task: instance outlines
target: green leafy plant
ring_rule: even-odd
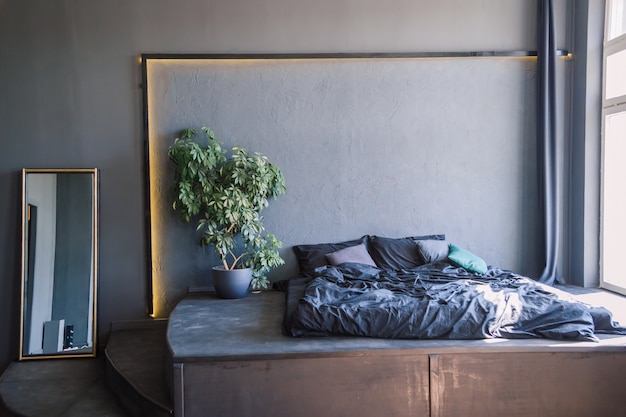
[[[214,247],[221,260],[224,269],[251,267],[253,274],[252,286],[256,289],[265,288],[270,284],[266,276],[271,268],[285,264],[278,251],[282,244],[273,234],[266,233],[260,212],[269,205],[269,200],[285,193],[286,189],[284,177],[280,169],[259,152],[252,154],[242,147],[233,147],[231,152],[224,150],[211,129],[204,125],[201,136],[195,129],[185,129],[168,149],[168,156],[176,165],[175,180],[176,194],[173,204],[174,210],[178,211],[183,222],[189,222],[193,219],[197,219],[197,230],[202,232],[198,242],[204,246],[209,245]]]

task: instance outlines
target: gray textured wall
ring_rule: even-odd
[[[264,212],[267,228],[284,241],[286,265],[272,273],[275,279],[297,275],[297,266],[290,245],[349,240],[368,233],[396,237],[411,235],[443,233],[456,243],[478,253],[490,263],[525,273],[536,273],[538,240],[534,134],[535,130],[535,61],[528,59],[474,58],[470,59],[382,60],[312,60],[212,62],[204,60],[180,62],[152,60],[148,61],[151,179],[154,184],[152,215],[155,226],[153,254],[157,314],[167,314],[190,285],[208,285],[210,265],[218,263],[213,256],[209,261],[195,246],[194,227],[182,227],[171,209],[173,166],[167,159],[167,147],[183,127],[210,125],[226,146],[242,145],[263,152],[283,169],[289,190]]]
[[[166,0],[103,1],[87,0],[0,0],[0,135],[2,146],[0,154],[0,299],[0,369],[17,356],[17,329],[19,306],[19,257],[20,253],[19,170],[23,167],[99,167],[101,171],[99,331],[105,337],[112,320],[144,318],[145,312],[146,247],[144,237],[142,111],[138,57],[141,53],[296,52],[437,51],[476,50],[534,50],[536,1],[502,0],[452,0],[437,2],[422,0],[395,0],[383,3],[371,0],[187,0],[179,3]],[[514,217],[504,216],[505,206],[487,224],[483,212],[492,210],[492,205],[471,201],[472,210],[481,207],[475,225],[448,225],[443,214],[423,213],[405,229],[398,220],[386,226],[373,222],[360,226],[364,231],[396,235],[423,229],[446,233],[453,239],[487,254],[488,260],[516,268],[530,258],[520,246],[536,230],[531,215],[516,207]],[[293,174],[296,167],[286,160],[295,153],[278,153],[276,144],[263,148],[287,170],[290,193],[274,203],[268,215],[271,228],[282,210],[295,203],[304,217],[311,207],[296,200],[303,178]],[[467,136],[458,122],[452,129],[447,123],[460,115],[440,112],[431,123],[441,127],[415,139],[435,154],[448,146],[469,146],[456,138],[438,136],[441,132]],[[337,230],[308,226],[309,234],[285,233],[286,242],[325,240],[354,234],[357,228],[340,219],[353,206],[346,206],[322,217],[346,223]],[[457,173],[484,181],[525,182],[533,161],[516,159],[512,171],[501,169],[489,179],[469,166]],[[489,137],[482,138],[473,131],[469,136],[488,146],[502,139],[502,150],[509,158],[519,150],[525,159],[532,144],[531,132],[523,144],[517,131],[512,142],[502,136],[503,123]],[[466,87],[458,80],[450,80],[455,93],[470,92],[451,105],[453,110],[490,104],[479,98],[474,79],[486,81],[480,73],[464,79]],[[519,252],[489,247],[489,238],[480,229],[497,230],[497,245],[509,245],[502,232],[524,229],[527,237],[510,236]],[[522,86],[515,84],[511,92],[502,87],[502,94],[527,100]],[[396,166],[389,172],[383,158],[376,163],[387,180],[397,174]],[[364,142],[352,150],[369,158],[373,144]],[[217,127],[223,139],[239,136],[233,127]],[[525,69],[514,67],[514,82],[527,83]],[[447,194],[444,199],[450,213],[462,206]],[[559,35],[566,33],[566,13],[559,13]],[[346,152],[350,145],[338,139],[328,144]],[[306,161],[302,170],[317,170],[319,160]],[[520,126],[520,113],[514,114],[510,122],[512,128]],[[399,205],[392,210],[406,221],[407,212]],[[408,134],[396,132],[388,141],[398,141]],[[338,175],[355,180],[357,170]],[[566,1],[557,1],[557,9],[564,10]],[[521,187],[516,202],[529,190]],[[564,47],[565,36],[560,36],[559,47]],[[519,111],[528,114],[533,110],[519,107]],[[321,149],[322,144],[314,141],[313,149]],[[347,186],[338,182],[336,193]],[[290,226],[298,220],[290,213]],[[434,227],[423,227],[425,218]],[[436,77],[445,78],[447,69]],[[413,198],[424,200],[413,191]],[[488,170],[494,174],[498,164]],[[499,66],[520,64],[495,63]]]

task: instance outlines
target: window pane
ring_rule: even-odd
[[[618,37],[626,32],[626,0],[610,0],[609,4],[608,29],[608,40]]]
[[[603,281],[615,285],[626,288],[626,274],[624,274],[624,238],[626,234],[626,163],[626,111],[605,116],[604,178],[603,203]]]
[[[626,95],[626,50],[623,50],[607,57],[606,64],[606,99],[610,99],[619,96]]]

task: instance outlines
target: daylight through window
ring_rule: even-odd
[[[605,288],[626,294],[626,275],[623,271],[623,238],[626,234],[626,74],[626,0],[607,0],[606,29],[604,47],[604,82],[602,112],[602,148],[602,207],[601,284]]]

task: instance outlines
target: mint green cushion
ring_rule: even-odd
[[[486,273],[488,269],[486,262],[483,259],[468,251],[452,244],[450,244],[449,247],[448,259],[453,263],[458,266],[465,268],[466,270],[482,274]]]

